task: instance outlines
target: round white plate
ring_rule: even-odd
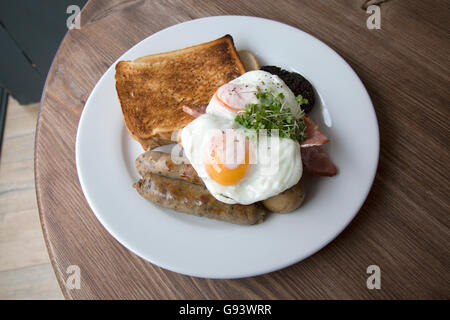
[[[237,50],[251,50],[263,64],[276,65],[303,75],[313,84],[317,93],[317,103],[311,115],[331,141],[325,148],[340,171],[336,177],[303,177],[306,201],[297,211],[287,214],[271,214],[264,223],[253,226],[241,226],[180,213],[157,206],[139,196],[132,186],[139,178],[134,166],[134,160],[143,150],[127,133],[115,87],[115,63],[111,66],[98,82],[85,105],[79,124],[76,142],[76,161],[79,178],[85,197],[100,222],[120,243],[139,256],[163,268],[188,275],[209,278],[234,278],[254,276],[277,270],[298,262],[315,253],[331,241],[349,224],[361,207],[371,187],[376,171],[379,153],[379,134],[376,116],[370,99],[363,84],[348,64],[332,49],[314,37],[293,27],[277,22],[260,18],[240,16],[218,16],[194,20],[173,26],[156,33],[137,44],[117,60],[130,60],[153,53],[178,49],[216,39],[226,34],[232,34]]]

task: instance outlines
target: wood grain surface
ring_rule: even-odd
[[[37,205],[34,178],[34,146],[36,123],[38,117],[39,103],[23,106],[10,96],[8,104],[0,163],[0,299],[62,299],[63,297],[48,256],[41,228]]]
[[[72,299],[217,299],[304,299],[327,298],[335,299],[450,298],[449,259],[449,112],[450,82],[449,1],[391,0],[381,4],[381,30],[369,30],[366,26],[367,13],[361,8],[365,1],[349,0],[274,1],[270,0],[222,1],[184,0],[176,1],[113,1],[99,0],[89,2],[81,13],[81,29],[68,31],[53,62],[42,98],[36,143],[35,166],[36,188],[41,221],[51,260],[65,297]],[[235,280],[215,280],[190,277],[164,270],[139,258],[120,245],[99,223],[90,209],[81,191],[75,166],[75,140],[78,122],[85,102],[98,79],[116,59],[133,45],[155,32],[177,23],[201,17],[228,14],[257,16],[277,20],[299,28],[322,40],[344,57],[362,79],[373,101],[380,126],[381,148],[379,167],[373,187],[364,205],[355,219],[337,239],[312,257],[285,269],[261,276]],[[366,268],[373,263],[381,267],[382,290],[367,290],[366,285]],[[67,290],[64,283],[67,278],[66,270],[69,265],[79,265],[81,270],[81,289]],[[339,81],[339,75],[330,75]]]

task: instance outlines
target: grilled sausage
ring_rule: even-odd
[[[155,151],[147,151],[139,156],[135,161],[136,167],[140,175],[144,178],[155,174],[170,178],[183,180],[203,186],[203,182],[197,174],[194,168],[189,164],[186,158],[184,163],[178,164],[174,163],[171,159],[171,155],[166,153]],[[303,190],[300,184],[298,184],[280,194],[267,199],[262,202],[267,209],[273,212],[285,213],[293,211],[300,206],[304,198]]]
[[[279,194],[262,201],[263,205],[269,210],[273,212],[281,213],[285,213],[293,211],[299,207],[303,202],[305,195],[302,187],[300,181],[299,183]]]
[[[173,210],[199,216],[220,220],[237,224],[248,225],[256,224],[263,221],[266,213],[263,207],[258,204],[246,205],[234,204],[232,205],[221,202],[214,198],[204,186],[188,182],[184,180],[170,178],[150,173],[133,185],[141,196],[149,200],[154,203]]]
[[[171,159],[171,154],[155,151],[147,151],[139,156],[135,161],[136,168],[139,174],[144,177],[149,174],[157,174],[172,178],[182,179],[194,183],[203,185],[203,182],[194,169],[185,158],[184,163],[178,164],[174,163]]]

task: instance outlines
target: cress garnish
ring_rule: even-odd
[[[299,94],[296,99],[301,111],[299,115],[295,117],[292,114],[290,108],[285,106],[286,101],[283,93],[279,93],[277,94],[270,91],[263,92],[259,91],[255,94],[260,103],[252,104],[246,104],[245,109],[234,118],[236,122],[248,129],[253,129],[257,130],[262,129],[267,129],[269,137],[271,134],[271,129],[279,129],[279,137],[288,138],[299,141],[301,143],[306,137],[306,127],[303,119],[304,115],[301,105],[310,103]]]

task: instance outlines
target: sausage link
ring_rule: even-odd
[[[170,178],[151,173],[147,173],[143,179],[141,179],[133,185],[141,196],[149,200],[154,203],[173,210],[199,216],[220,220],[237,224],[248,225],[256,224],[263,221],[266,213],[264,208],[259,204],[246,205],[234,204],[226,204],[215,199],[204,186],[188,182],[184,180]]]
[[[174,163],[171,159],[171,154],[155,151],[147,151],[140,155],[135,161],[136,169],[141,176],[145,178],[149,174],[157,174],[172,178],[181,179],[194,183],[203,185],[203,182],[187,159],[186,159],[184,163],[178,164]]]

